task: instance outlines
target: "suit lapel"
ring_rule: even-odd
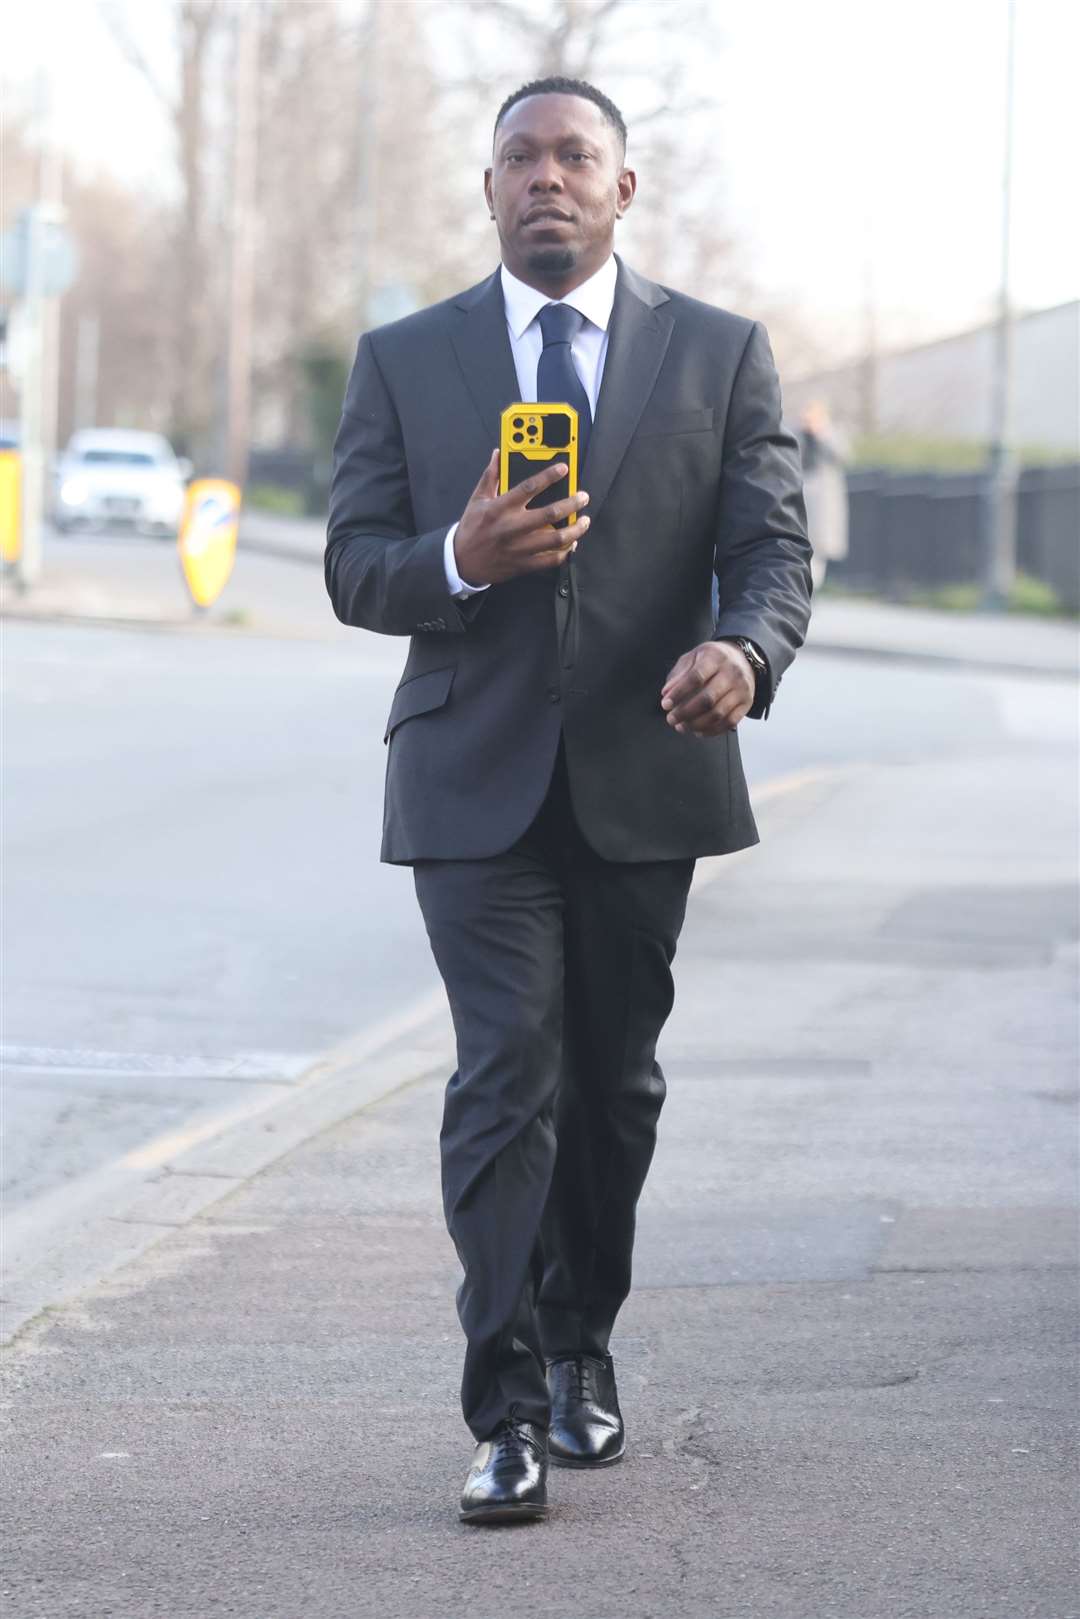
[[[465,293],[456,302],[464,314],[451,338],[470,394],[482,421],[488,443],[493,449],[499,444],[501,411],[518,399],[518,383],[507,327],[499,273],[495,272],[487,281]]]
[[[663,363],[674,321],[666,307],[668,296],[661,288],[637,275],[620,260],[604,373],[582,481],[590,496],[590,513],[594,515],[610,489]],[[507,328],[499,273],[461,295],[456,304],[462,316],[451,339],[461,370],[491,447],[499,444],[501,410],[518,399],[518,382]]]
[[[635,274],[619,259],[619,271],[602,383],[582,481],[590,496],[590,513],[594,516],[611,487],[662,365],[674,323],[670,312],[662,306],[669,302],[668,295],[659,287]]]

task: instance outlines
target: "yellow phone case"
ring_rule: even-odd
[[[568,475],[529,502],[530,510],[567,497],[577,492],[578,452],[578,413],[573,406],[557,402],[511,404],[501,415],[499,490],[504,493],[556,460],[566,461],[569,469]],[[555,526],[566,527],[571,519],[564,519]]]

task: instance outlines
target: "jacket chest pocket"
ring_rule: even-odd
[[[408,719],[439,709],[448,699],[456,671],[456,666],[449,666],[413,676],[400,685],[394,695],[383,740],[387,742],[398,727]]]
[[[646,412],[640,420],[635,434],[636,438],[712,431],[714,423],[714,410],[710,407],[701,409],[671,411],[657,410]]]

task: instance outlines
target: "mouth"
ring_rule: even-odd
[[[571,223],[572,221],[570,216],[559,210],[549,207],[533,209],[525,217],[523,223],[526,227],[538,224]]]

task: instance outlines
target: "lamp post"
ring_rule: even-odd
[[[990,392],[990,440],[985,475],[982,603],[987,610],[1001,610],[1007,606],[1015,579],[1017,470],[1012,445],[1013,322],[1010,292],[1010,264],[1015,60],[1016,0],[1007,0],[1006,91],[1002,199],[1000,282]]]
[[[227,356],[226,461],[229,478],[242,488],[246,481],[251,433],[252,345],[255,280],[255,259],[258,68],[260,18],[257,0],[248,0],[234,16],[235,77],[234,140],[232,158],[232,222],[229,279],[229,323]]]

